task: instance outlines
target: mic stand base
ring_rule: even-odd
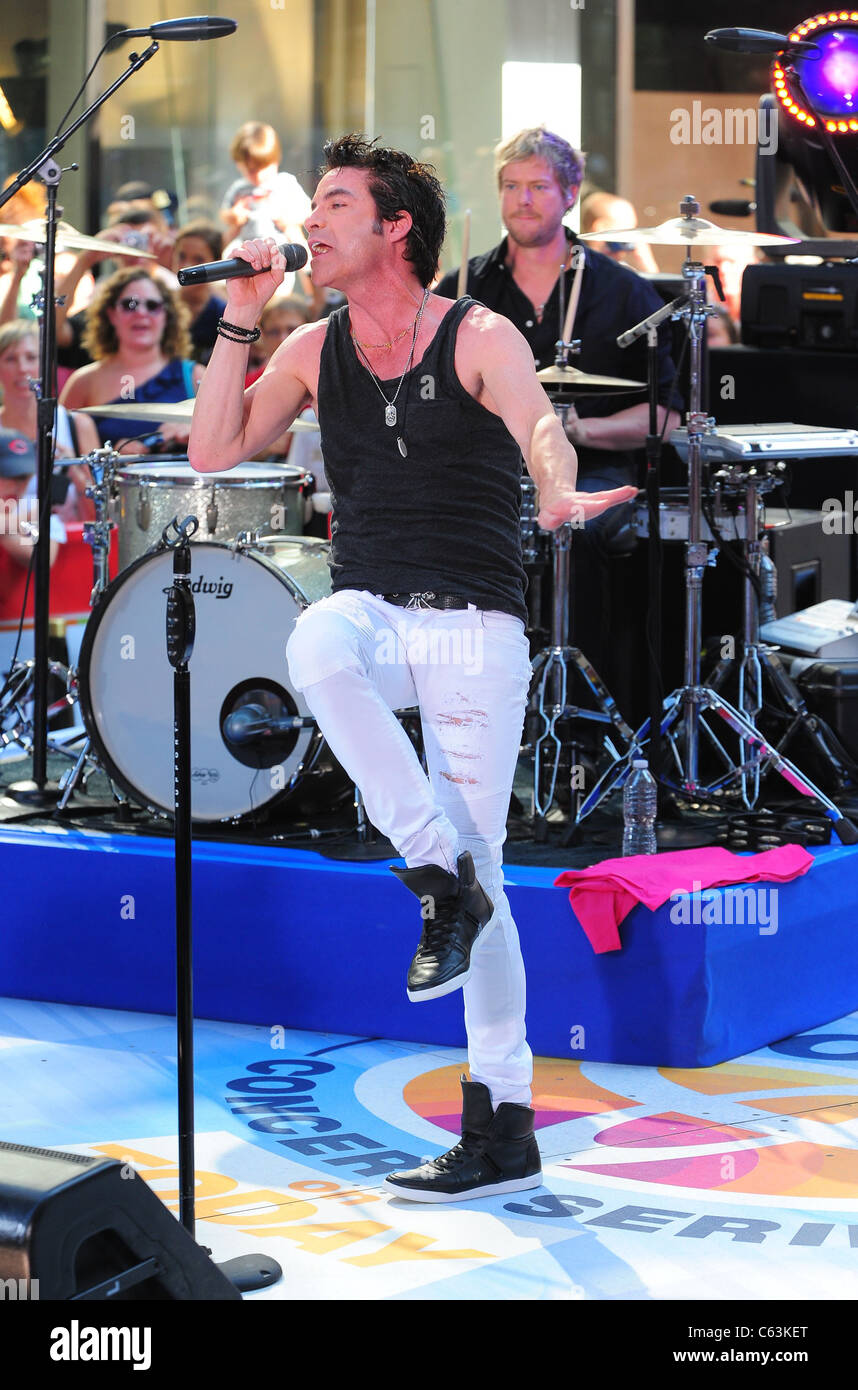
[[[43,785],[31,780],[27,780],[11,784],[4,790],[4,796],[23,805],[28,805],[38,809],[55,808],[61,791],[60,787],[58,782],[46,781]]]
[[[234,1286],[242,1293],[269,1287],[278,1281],[282,1276],[282,1268],[275,1260],[265,1255],[246,1255],[232,1258],[216,1266]]]

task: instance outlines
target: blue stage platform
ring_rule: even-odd
[[[757,884],[767,903],[777,894],[776,930],[757,921],[701,921],[698,910],[683,924],[675,903],[653,912],[639,905],[621,927],[623,950],[596,956],[571,911],[566,890],[552,885],[560,869],[507,865],[507,883],[528,973],[528,1035],[535,1054],[592,1061],[685,1067],[709,1066],[843,1016],[858,1007],[858,849],[836,845],[818,851],[807,875],[788,884]],[[418,1006],[408,1003],[403,979],[418,936],[413,902],[383,863],[334,861],[315,852],[205,841],[194,848],[195,1012],[200,1018],[456,1046],[464,1044],[461,994]],[[175,1011],[173,842],[165,839],[6,827],[0,833],[0,868],[6,901],[0,937],[0,995],[157,1013]]]

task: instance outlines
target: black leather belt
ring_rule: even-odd
[[[383,600],[396,606],[411,609],[419,609],[428,608],[445,610],[456,609],[466,609],[470,606],[468,600],[459,595],[447,594],[440,594],[431,591],[422,593],[396,593],[379,595]]]

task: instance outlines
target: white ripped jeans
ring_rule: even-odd
[[[517,932],[503,887],[502,848],[531,672],[528,645],[520,619],[495,611],[402,609],[364,591],[344,590],[312,604],[300,617],[286,647],[290,677],[305,698],[333,752],[362,793],[369,818],[412,867],[432,863],[455,873],[458,854],[470,850],[479,880],[494,904],[494,915],[481,934],[472,957],[472,974],[463,991],[471,1079],[488,1085],[495,1106],[505,1101],[531,1103],[532,1057],[525,1034],[525,976]],[[393,711],[419,707],[429,778]]]

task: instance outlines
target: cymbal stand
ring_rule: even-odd
[[[634,733],[624,720],[612,695],[583,652],[569,642],[571,595],[570,585],[572,524],[566,523],[552,533],[552,612],[549,645],[534,658],[534,681],[528,709],[528,726],[535,731],[539,720],[543,727],[533,742],[533,779],[532,808],[535,823],[544,822],[554,800],[557,775],[564,748],[573,746],[573,741],[560,735],[557,730],[558,723],[576,719],[606,726],[604,745],[613,761],[622,756],[610,736],[611,728],[625,747],[631,742]],[[596,709],[567,703],[570,668],[579,672],[595,701]],[[575,826],[578,818],[574,809],[569,820]],[[559,414],[569,407],[555,407]],[[542,794],[547,781],[547,793]]]
[[[703,435],[715,424],[701,409],[703,352],[706,320],[711,314],[706,297],[706,266],[692,259],[691,238],[681,273],[689,288],[687,303],[678,316],[689,321],[691,402],[687,422],[689,482],[689,537],[686,546],[686,606],[684,684],[666,698],[659,734],[667,738],[678,778],[672,783],[665,772],[663,783],[695,799],[720,794],[731,781],[741,781],[744,764],[752,757],[764,759],[801,794],[819,800],[843,843],[858,843],[858,831],[833,802],[764,737],[749,718],[729,704],[717,691],[701,683],[702,581],[709,548],[702,536]],[[651,731],[648,718],[638,731],[628,752],[600,781],[580,809],[581,818],[590,813],[608,792],[622,785],[629,774],[632,759]],[[702,715],[713,711],[744,741],[744,761],[738,767]],[[701,731],[725,769],[725,774],[708,784],[701,781],[699,756]],[[681,214],[692,225],[699,213],[699,204],[689,196],[680,205]]]
[[[724,494],[744,495],[745,521],[743,540],[744,565],[742,655],[738,670],[738,706],[749,722],[755,723],[763,709],[763,688],[765,680],[782,709],[790,717],[788,726],[777,745],[779,753],[800,730],[809,736],[816,751],[834,770],[841,789],[849,783],[849,773],[827,735],[827,725],[810,712],[802,695],[780,659],[777,648],[760,641],[759,580],[762,550],[757,519],[758,499],[781,484],[784,464],[766,460],[762,465],[745,469],[739,464],[722,468],[714,477]],[[771,767],[771,757],[756,756],[752,742],[744,738],[739,741],[742,800],[752,810],[759,798],[761,780]],[[735,666],[731,658],[725,655],[713,670],[707,683],[716,692],[722,688]]]
[[[546,838],[547,817],[555,798],[557,777],[564,749],[570,750],[570,764],[574,766],[575,740],[558,733],[557,724],[576,719],[612,727],[624,745],[628,745],[633,736],[609,690],[582,651],[570,643],[572,522],[565,523],[550,533],[552,564],[552,605],[549,644],[534,657],[534,680],[528,705],[526,727],[533,754],[532,816],[537,840]],[[564,296],[564,276],[562,270],[558,282],[560,334],[555,344],[555,367],[567,367],[569,355],[581,352],[581,339],[564,340],[565,317]],[[595,708],[567,704],[570,669],[578,671],[594,698]],[[560,384],[547,393],[566,433],[566,420],[575,395]],[[570,828],[563,843],[570,843],[577,828],[582,789],[573,785],[571,790],[578,793],[570,812]],[[614,763],[621,756],[606,728],[603,744]]]

